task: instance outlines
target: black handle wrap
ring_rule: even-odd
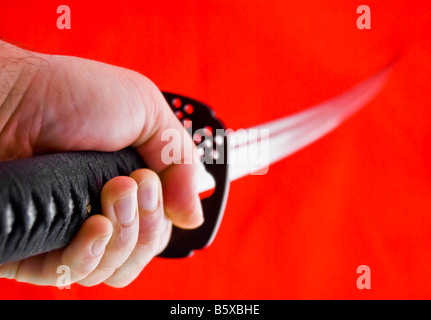
[[[29,256],[63,247],[70,242],[85,219],[92,213],[101,213],[100,202],[100,193],[104,183],[117,175],[128,175],[133,171],[144,166],[143,162],[134,149],[129,148],[114,153],[92,152],[70,152],[43,156],[6,162],[1,164],[0,169],[0,263]]]
[[[103,185],[112,178],[119,175],[128,175],[136,169],[146,167],[141,158],[133,148],[128,148],[115,152],[96,152],[90,151],[61,153],[3,162],[0,163],[0,264],[61,248],[69,244],[84,221],[91,214],[101,213],[100,195]],[[174,227],[170,243],[161,256],[168,257],[183,257],[188,255],[194,250],[207,246],[214,236],[220,222],[226,200],[228,184],[227,165],[206,161],[205,165],[207,170],[216,180],[215,192],[208,198],[202,200],[205,218],[205,224],[194,230],[182,230]],[[181,120],[193,120],[194,129],[208,127],[212,129],[212,135],[223,126],[209,107],[189,98],[164,92],[165,97],[175,112],[181,112]],[[227,154],[227,140],[224,136],[222,147],[225,156]]]

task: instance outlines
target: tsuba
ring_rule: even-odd
[[[216,116],[214,111],[208,105],[185,96],[166,92],[163,92],[166,100],[174,113],[187,130],[198,147],[202,160],[208,173],[212,175],[215,180],[215,188],[211,195],[201,200],[204,216],[204,223],[196,229],[188,230],[173,227],[171,239],[167,247],[159,256],[163,257],[176,258],[190,256],[194,250],[207,247],[213,240],[221,222],[227,198],[229,185],[228,172],[228,165],[226,160],[228,155],[228,143],[224,125]]]

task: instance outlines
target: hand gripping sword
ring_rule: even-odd
[[[392,67],[387,67],[378,73],[347,91],[322,103],[295,114],[247,129],[234,132],[227,130],[209,106],[193,99],[164,91],[164,96],[177,117],[188,130],[197,145],[202,161],[199,190],[203,195],[201,201],[205,219],[204,224],[197,229],[185,230],[174,227],[169,244],[160,257],[187,257],[195,250],[207,247],[215,237],[221,221],[226,203],[230,181],[252,174],[261,174],[267,171],[269,165],[286,157],[310,144],[337,127],[371,100],[380,91]],[[128,175],[136,169],[146,167],[143,161],[132,147],[114,152],[96,152],[92,151],[66,152],[1,162],[0,167],[0,263],[17,260],[63,247],[70,243],[85,219],[94,214],[101,213],[100,195],[103,184],[117,175]],[[195,130],[190,127],[191,122]]]

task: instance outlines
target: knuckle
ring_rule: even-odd
[[[87,276],[89,274],[97,267],[96,263],[95,258],[91,258],[89,257],[87,258],[82,260],[77,263],[74,263],[73,267],[72,265],[71,267],[71,271],[74,276],[78,278],[82,278]]]
[[[136,222],[129,226],[120,226],[115,236],[115,238],[110,249],[112,252],[125,253],[129,252],[133,249],[136,244],[138,238],[139,232],[139,224],[140,223]]]
[[[141,169],[137,169],[130,174],[130,177],[134,179],[138,184],[144,180],[145,179],[155,179],[159,180],[159,175],[158,177],[157,173],[150,169],[146,168],[139,168]]]
[[[130,284],[133,280],[134,279],[123,279],[119,280],[115,279],[109,279],[104,282],[104,283],[109,286],[116,288],[123,288]]]

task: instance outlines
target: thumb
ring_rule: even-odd
[[[179,121],[170,108],[161,92],[151,82],[149,90],[150,94],[146,96],[146,105],[150,107],[152,125],[147,126],[133,145],[148,166],[159,174],[162,183],[165,211],[175,226],[183,228],[195,228],[203,223],[203,217],[200,199],[198,193],[199,167],[200,163],[195,146],[189,134]]]

